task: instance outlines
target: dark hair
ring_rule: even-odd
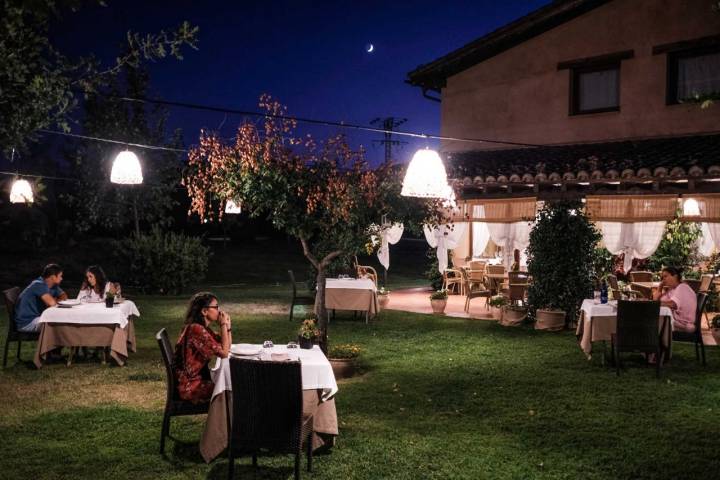
[[[682,279],[682,269],[677,267],[670,266],[662,268],[662,271],[666,272],[673,276],[677,277],[680,282]]]
[[[205,326],[204,320],[202,314],[202,309],[208,307],[213,300],[217,300],[217,297],[213,294],[209,292],[199,292],[192,297],[189,303],[185,316],[185,324],[188,325],[195,323]]]
[[[101,267],[97,265],[92,265],[87,268],[85,274],[89,273],[93,274],[96,280],[95,286],[93,289],[98,295],[103,296],[105,292],[106,282],[107,284],[107,278],[105,273]],[[87,278],[85,278],[82,283],[81,290],[85,290],[91,288],[87,281]]]
[[[52,263],[50,264],[49,264],[44,267],[41,275],[43,279],[46,279],[51,276],[56,275],[57,275],[63,272],[63,270],[61,266],[57,264]]]

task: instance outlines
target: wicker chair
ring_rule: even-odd
[[[457,293],[461,295],[465,294],[464,290],[465,282],[463,271],[459,269],[451,269],[450,268],[443,272],[443,289],[449,291],[457,286]]]
[[[486,262],[481,260],[470,260],[472,261],[468,262],[468,266],[469,270],[477,271],[481,271],[484,272],[486,268]]]
[[[706,306],[708,295],[704,293],[697,293],[697,305],[694,325],[696,329],[692,332],[673,331],[672,335],[673,341],[694,343],[695,347],[696,359],[700,361],[700,353],[702,353],[702,363],[704,367],[706,364],[706,358],[702,332],[701,320]]]
[[[166,331],[163,327],[156,335],[161,354],[166,371],[166,381],[167,389],[166,402],[161,430],[160,447],[160,453],[164,456],[165,439],[170,436],[170,419],[174,416],[181,416],[207,414],[209,407],[209,402],[196,404],[179,398],[174,371],[174,352]]]
[[[479,268],[470,268],[465,270],[464,272],[466,276],[466,292],[470,291],[478,287],[485,288],[485,267],[484,263],[474,265]]]
[[[699,290],[700,293],[704,293],[708,292],[713,281],[714,277],[714,275],[710,274],[703,274],[701,277],[701,281],[700,285]]]
[[[529,281],[529,276],[527,272],[513,271],[508,272],[508,296],[511,304],[516,301],[521,306],[525,304],[525,299]]]
[[[486,265],[486,270],[488,274],[504,274],[505,272],[505,267],[502,265]]]
[[[610,289],[613,294],[613,299],[617,300],[621,299],[624,295],[629,297],[632,299],[639,297],[644,297],[644,294],[636,290],[630,290],[620,291],[617,277],[614,275],[607,275],[607,279]]]
[[[314,306],[315,302],[315,298],[314,295],[307,295],[303,296],[297,294],[297,283],[294,274],[292,270],[288,270],[288,273],[290,280],[292,288],[292,296],[290,309],[289,314],[289,321],[292,321],[293,315],[294,307],[300,305],[310,306]]]
[[[617,329],[611,338],[612,354],[616,367],[616,374],[620,376],[620,353],[627,352],[639,352],[656,355],[656,376],[659,377],[664,353],[661,344],[661,337],[658,331],[658,322],[660,307],[660,301],[635,301],[619,300],[617,312]]]
[[[684,282],[685,283],[691,287],[696,294],[700,292],[701,290],[701,285],[702,281],[701,280],[691,279],[685,279]]]
[[[636,271],[629,273],[629,278],[631,282],[653,282],[653,273],[648,271]]]
[[[300,458],[303,441],[306,442],[307,468],[308,472],[312,471],[312,416],[304,417],[300,361],[277,362],[243,359],[230,357],[230,366],[233,389],[232,422],[229,433],[228,456],[229,465],[228,478],[233,479],[235,458],[243,454],[250,454],[253,458],[253,465],[257,466],[257,454],[261,448],[275,452],[295,455],[295,479],[300,479]]]
[[[485,280],[478,280],[477,275],[474,279],[470,276],[474,271],[470,271],[466,280],[466,286],[465,291],[466,297],[464,309],[465,312],[469,313],[470,305],[470,301],[475,298],[485,298],[485,306],[489,311],[489,300],[492,296],[492,291],[489,289]]]
[[[3,298],[8,315],[8,328],[5,345],[3,359],[3,367],[7,366],[7,359],[9,346],[10,342],[17,341],[17,352],[16,357],[19,362],[21,358],[21,347],[22,341],[37,341],[39,337],[39,332],[22,332],[18,330],[15,320],[15,308],[20,292],[20,287],[14,287],[3,291]]]

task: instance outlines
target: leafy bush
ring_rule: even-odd
[[[431,301],[432,300],[443,300],[448,298],[448,295],[447,290],[441,290],[434,291],[430,296]]]
[[[699,259],[698,248],[698,240],[701,235],[701,229],[698,223],[680,221],[677,217],[667,224],[663,237],[657,249],[653,255],[648,258],[647,264],[649,269],[653,271],[658,271],[667,266],[671,266],[680,268],[684,270],[689,270],[696,265]]]
[[[200,282],[204,277],[208,268],[209,250],[201,244],[200,239],[170,232],[165,232],[156,226],[149,234],[143,234],[121,241],[119,247],[119,253],[121,264],[127,267],[127,282],[140,287],[143,291],[152,293],[175,294],[181,293],[192,283]]]
[[[501,295],[495,295],[488,302],[490,307],[501,308],[509,304],[509,301],[505,296]]]
[[[328,357],[335,359],[355,359],[362,353],[362,349],[358,345],[354,344],[339,344],[334,346],[330,347]]]
[[[432,289],[437,291],[441,289],[443,285],[443,278],[442,274],[439,270],[438,264],[437,253],[435,248],[429,248],[427,252],[427,257],[430,261],[430,265],[429,269],[425,273],[426,277],[430,282]],[[452,253],[449,250],[448,254],[450,262]]]
[[[593,250],[592,258],[593,260],[593,268],[595,280],[598,287],[600,283],[608,274],[612,274],[614,270],[614,264],[615,262],[614,257],[605,247],[598,247]]]

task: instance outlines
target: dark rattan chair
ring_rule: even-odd
[[[700,291],[702,280],[698,279],[685,279],[684,282],[685,283],[691,287],[696,294],[700,292]]]
[[[293,313],[294,307],[299,305],[310,306],[314,306],[315,302],[315,297],[311,295],[303,296],[297,294],[297,285],[296,280],[294,274],[292,270],[288,270],[288,273],[292,287],[292,297],[289,315],[289,321],[292,321],[293,317]]]
[[[612,354],[616,367],[616,374],[620,375],[620,353],[627,352],[641,352],[647,355],[655,353],[656,369],[656,375],[659,377],[664,351],[661,344],[661,336],[658,330],[658,323],[660,308],[660,301],[633,301],[619,300],[617,314],[617,328],[611,339]]]
[[[700,353],[702,353],[702,363],[704,367],[706,364],[706,358],[704,344],[702,334],[701,320],[707,301],[708,295],[704,293],[697,293],[697,306],[695,318],[695,330],[691,332],[673,331],[672,337],[674,341],[689,342],[695,344],[696,359],[700,361]]]
[[[21,347],[22,341],[37,341],[39,337],[39,332],[22,332],[18,330],[15,320],[15,308],[20,292],[20,287],[14,287],[3,291],[3,298],[8,315],[8,328],[5,345],[3,359],[3,367],[7,366],[7,359],[9,346],[10,342],[17,341],[17,352],[16,357],[18,361],[21,359]]]
[[[312,416],[303,418],[303,403],[301,369],[300,362],[294,361],[281,362],[244,359],[230,357],[230,364],[233,389],[232,420],[229,434],[228,455],[229,466],[227,478],[233,479],[235,457],[244,454],[251,454],[253,458],[253,465],[257,466],[257,454],[261,449],[275,452],[295,455],[295,479],[300,479],[300,459],[303,440],[306,442],[307,470],[312,472]]]
[[[160,453],[164,455],[165,439],[170,436],[170,419],[174,416],[181,416],[207,414],[209,407],[209,402],[195,404],[179,398],[174,371],[174,351],[168,337],[167,331],[163,328],[156,335],[166,372],[167,395],[161,432],[160,447]]]
[[[628,275],[630,282],[653,282],[653,273],[649,271],[631,271]]]

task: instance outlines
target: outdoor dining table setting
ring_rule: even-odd
[[[617,301],[610,301],[603,303],[596,299],[586,299],[582,302],[580,317],[576,331],[576,335],[583,352],[590,360],[593,352],[593,343],[601,341],[605,342],[610,341],[617,328]],[[667,358],[669,358],[671,350],[672,328],[672,310],[665,306],[661,306],[658,321],[658,332],[662,334],[661,340],[663,347],[668,353]]]
[[[140,317],[136,304],[128,299],[117,300],[112,308],[107,308],[105,302],[86,303],[75,300],[67,300],[59,302],[58,307],[44,309],[40,319],[40,332],[34,362],[37,368],[41,368],[48,353],[59,347],[109,347],[111,356],[119,366],[123,366],[128,358],[128,351],[136,352],[136,344],[133,317]]]
[[[368,278],[326,278],[325,302],[325,306],[328,311],[333,310],[342,310],[361,311],[365,312],[366,324],[370,316],[375,316],[379,310],[377,294],[377,288],[374,282]]]
[[[234,344],[231,348],[231,356],[242,358],[276,361],[300,361],[301,367],[303,398],[303,415],[313,415],[313,449],[325,446],[332,446],[338,433],[338,424],[335,403],[335,398],[338,388],[331,364],[317,344],[311,349],[292,348],[282,345],[272,345],[272,341],[264,344]],[[228,428],[232,407],[232,378],[229,358],[218,358],[210,373],[214,386],[206,422],[200,443],[200,451],[203,458],[208,463],[224,451],[228,444]]]

